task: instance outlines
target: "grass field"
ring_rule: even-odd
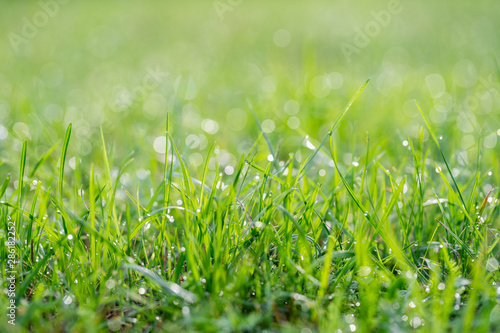
[[[500,1],[306,1],[302,2],[237,0],[168,2],[155,1],[37,0],[0,2],[0,257],[2,286],[0,332],[94,332],[117,331],[144,332],[494,332],[500,328],[500,190],[500,38]]]

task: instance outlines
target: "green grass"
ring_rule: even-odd
[[[499,30],[498,2],[461,3],[450,14],[451,3],[402,2],[403,11],[348,63],[338,45],[352,40],[355,29],[373,20],[371,12],[387,8],[387,2],[333,3],[241,2],[220,19],[211,2],[180,4],[97,2],[72,1],[64,6],[18,54],[4,38],[0,58],[0,259],[2,266],[0,308],[7,309],[8,231],[14,221],[16,233],[16,326],[9,325],[3,310],[0,331],[67,332],[129,331],[134,332],[367,332],[371,331],[496,332],[500,324],[500,217],[499,194],[500,78],[496,54],[500,54],[500,45],[493,32]],[[24,15],[29,17],[41,9],[30,1],[0,4],[0,33],[20,32]],[[287,29],[292,38],[288,47],[280,48],[272,40],[277,29]],[[322,74],[341,73],[341,86],[324,90]],[[158,68],[166,74],[149,87],[150,70]]]

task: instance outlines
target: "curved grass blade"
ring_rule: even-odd
[[[156,284],[167,294],[178,297],[186,302],[191,303],[195,303],[198,299],[196,295],[184,289],[179,285],[175,283],[165,280],[157,274],[148,269],[144,267],[133,264],[125,264],[123,268],[131,269],[144,276],[148,278]]]
[[[277,165],[277,157],[275,151],[269,138],[266,133],[265,133],[256,113],[250,100],[247,97],[247,104],[248,104],[256,123],[266,142],[270,151],[270,152],[273,157],[273,161],[276,168]]]
[[[58,188],[59,192],[59,199],[62,204],[63,198],[63,181],[64,173],[65,161],[70,138],[72,129],[72,124],[70,123],[67,128],[63,145],[63,150],[62,148],[61,154],[59,172]]]
[[[19,287],[16,292],[16,304],[25,293],[28,288],[35,277],[39,272],[45,265],[49,258],[53,255],[54,251],[52,248],[37,264],[30,272],[29,274],[23,281]]]
[[[6,191],[7,188],[10,182],[10,174],[8,174],[2,185],[2,187],[0,189],[0,199],[3,196]]]
[[[29,174],[29,178],[33,177],[38,168],[41,166],[52,153],[59,144],[59,141],[58,141],[44,154],[42,156],[36,164],[32,171]]]

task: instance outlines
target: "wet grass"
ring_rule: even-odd
[[[215,149],[209,150],[199,179],[194,176],[168,130],[168,148],[164,172],[152,171],[149,179],[133,187],[120,186],[120,176],[133,165],[133,157],[124,160],[113,177],[104,138],[101,148],[106,173],[96,176],[92,165],[86,177],[86,184],[72,184],[64,180],[67,150],[71,135],[71,124],[60,147],[61,155],[54,166],[44,164],[45,155],[33,166],[26,164],[27,141],[23,144],[18,187],[9,197],[4,193],[11,180],[6,178],[2,191],[1,217],[5,228],[10,220],[16,222],[20,285],[15,296],[19,304],[18,325],[35,329],[52,326],[65,330],[138,330],[235,331],[306,328],[313,330],[390,330],[422,327],[426,330],[471,329],[484,332],[493,329],[497,319],[498,277],[498,195],[493,189],[486,194],[481,190],[492,176],[475,172],[466,177],[454,176],[439,142],[422,110],[431,140],[424,140],[424,127],[418,139],[405,141],[404,162],[398,167],[384,166],[383,147],[371,147],[367,137],[364,157],[348,166],[338,164],[335,130],[364,85],[321,141],[306,137],[309,155],[301,164],[291,158],[281,161],[270,143],[269,163],[261,167],[255,163],[255,149],[242,156],[232,175],[211,171],[207,164]],[[27,169],[45,167],[59,176],[44,180],[36,171],[27,176]],[[314,165],[326,164],[322,178],[310,168]],[[116,198],[118,189],[127,194],[125,198]],[[266,142],[264,132],[258,140]]]
[[[441,16],[445,23],[469,13],[468,33],[459,36],[476,41],[475,29],[486,32],[475,48],[456,40],[453,45],[463,54],[432,52],[428,59],[420,53],[450,40],[446,34],[435,40],[403,39],[419,30],[405,20],[426,13],[431,4],[406,4],[401,16],[348,64],[339,50],[329,52],[328,48],[350,38],[332,37],[325,32],[327,4],[284,9],[289,22],[302,22],[297,12],[318,14],[311,35],[283,22],[293,37],[287,49],[272,39],[277,28],[261,9],[277,10],[278,5],[240,4],[221,22],[216,12],[198,11],[188,22],[197,22],[198,35],[188,30],[172,38],[172,46],[150,41],[161,37],[154,32],[140,40],[128,24],[146,32],[147,23],[122,8],[101,4],[108,16],[91,10],[96,3],[67,5],[21,54],[4,52],[0,75],[0,249],[4,293],[0,293],[0,307],[5,310],[13,298],[17,304],[16,326],[9,325],[5,314],[0,322],[0,331],[69,332],[127,331],[136,332],[365,332],[374,331],[491,332],[500,325],[500,233],[498,136],[500,103],[497,46],[487,32],[499,23],[482,8],[466,8],[452,16]],[[246,21],[263,23],[259,37],[243,29]],[[8,297],[8,270],[16,271],[16,291]],[[66,52],[52,53],[42,46],[51,39]],[[107,23],[88,36],[83,32],[90,22]],[[166,30],[187,24],[174,19],[159,24]],[[151,18],[163,16],[144,5],[139,12]],[[16,14],[35,6],[11,5]],[[10,227],[15,226],[15,245],[9,246]],[[60,34],[60,27],[74,20],[75,25]],[[91,15],[81,22],[77,18],[82,9]],[[76,45],[68,38],[71,33],[86,46]],[[6,260],[13,246],[17,263]],[[111,38],[101,43],[95,39],[102,34]],[[435,5],[435,16],[447,9]],[[171,49],[168,62],[160,55]],[[135,39],[141,47],[124,44]],[[203,56],[188,50],[205,50]]]

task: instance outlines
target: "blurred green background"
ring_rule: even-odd
[[[297,290],[318,301],[316,309],[294,303],[299,311],[274,308],[278,330],[289,324],[278,317],[286,313],[291,324],[317,320],[315,310],[326,327],[348,324],[353,331],[354,312],[359,330],[388,328],[429,326],[462,329],[462,322],[493,329],[499,321],[498,254],[498,194],[489,192],[499,184],[500,89],[499,80],[500,38],[500,1],[286,1],[240,0],[192,1],[0,0],[0,180],[6,179],[2,216],[19,220],[21,268],[35,272],[36,289],[19,302],[19,324],[38,331],[49,324],[61,330],[91,330],[95,327],[122,330],[122,318],[132,330],[175,327],[192,310],[196,328],[233,331],[238,315],[266,327],[271,311],[259,320],[260,311],[273,301],[280,308]],[[328,236],[319,230],[320,220],[337,235],[340,254],[331,274],[327,265],[320,282],[336,279],[336,299],[323,309],[322,295],[295,276],[295,270],[282,264],[293,246],[303,247],[275,203],[283,199],[290,214],[310,230],[314,205],[332,217],[318,217],[316,240],[320,247]],[[433,300],[426,303],[428,293],[406,271],[393,279],[382,273],[374,280],[358,273],[374,263],[384,269],[392,265],[393,255],[384,238],[373,237],[385,222],[401,237],[402,249],[437,281],[448,265],[452,273],[432,288]],[[141,279],[117,279],[124,259],[153,270],[195,292],[203,301],[191,308],[172,306],[154,289],[146,293]],[[333,148],[338,169],[347,178],[340,183],[331,157],[319,151],[305,168],[299,167],[313,152],[357,90],[368,78],[372,79],[335,132]],[[97,223],[103,238],[121,247],[113,251],[82,228],[63,232],[64,211]],[[175,175],[165,177],[166,126],[167,112],[170,119],[170,131],[180,152],[179,156],[187,162],[191,178],[182,178],[180,162],[168,163]],[[318,278],[319,260],[327,260],[309,245],[309,239],[303,239],[308,255],[297,261]],[[242,154],[255,163],[237,194],[223,182],[237,184],[236,171]],[[243,211],[273,227],[252,250],[254,223],[247,227]],[[287,178],[286,183],[272,182],[258,168],[273,159],[259,127],[266,133],[278,159],[268,171]],[[347,182],[369,210],[363,214],[371,223],[378,212],[383,217],[374,234],[358,213]],[[479,254],[492,243],[490,251],[476,261],[473,252],[451,264],[439,256],[470,247]],[[214,142],[205,184],[212,185],[210,197],[187,182],[201,179],[205,160]],[[280,262],[269,265],[262,281],[252,266],[276,249]],[[428,116],[443,152],[441,156],[415,105],[415,99]],[[133,313],[137,301],[127,292],[142,289],[151,302]],[[19,185],[20,163],[24,139],[28,147],[24,184]],[[455,192],[465,193],[471,218],[465,220]],[[250,255],[230,257],[248,235]],[[166,219],[153,217],[171,203],[181,206]],[[203,214],[190,221],[183,209],[194,211],[198,194]],[[435,168],[444,168],[443,155],[449,163],[453,186]],[[62,140],[70,122],[73,126],[66,158]],[[135,158],[120,177],[118,168],[132,151]],[[54,266],[38,272],[52,254],[49,249],[56,251]],[[219,224],[231,209],[238,223]],[[35,256],[31,233],[36,215],[35,237],[40,248]],[[31,211],[28,229],[18,206]],[[440,228],[434,219],[440,218],[455,230]],[[344,260],[343,250],[352,250],[356,260]],[[63,233],[60,241],[42,230]],[[414,282],[408,288],[400,283],[402,278]],[[278,227],[286,233],[282,247]],[[193,261],[185,266],[182,251]],[[419,145],[412,155],[409,150],[411,144]],[[291,158],[297,161],[279,170]],[[480,241],[479,225],[486,236]],[[353,301],[358,293],[362,304]],[[177,266],[171,275],[171,261]]]
[[[271,1],[76,1],[1,1],[0,8],[0,151],[5,163],[3,171],[16,171],[23,139],[29,139],[29,158],[35,161],[63,136],[67,124],[73,123],[73,136],[68,157],[73,168],[80,163],[87,171],[91,160],[97,163],[101,155],[100,127],[119,158],[135,150],[137,167],[163,160],[166,113],[170,111],[173,136],[193,168],[199,166],[212,143],[216,142],[219,161],[222,167],[234,165],[260,135],[247,101],[251,102],[273,144],[280,142],[280,157],[285,158],[302,147],[305,134],[320,140],[359,86],[368,78],[372,80],[339,129],[338,138],[347,151],[356,151],[358,143],[363,145],[367,131],[375,142],[385,141],[400,147],[389,152],[397,159],[406,138],[416,136],[422,123],[413,101],[417,99],[432,121],[445,146],[462,165],[473,159],[479,138],[483,136],[485,148],[493,154],[497,148],[497,131],[500,127],[496,55],[500,52],[499,1]],[[257,158],[265,161],[267,153]]]

